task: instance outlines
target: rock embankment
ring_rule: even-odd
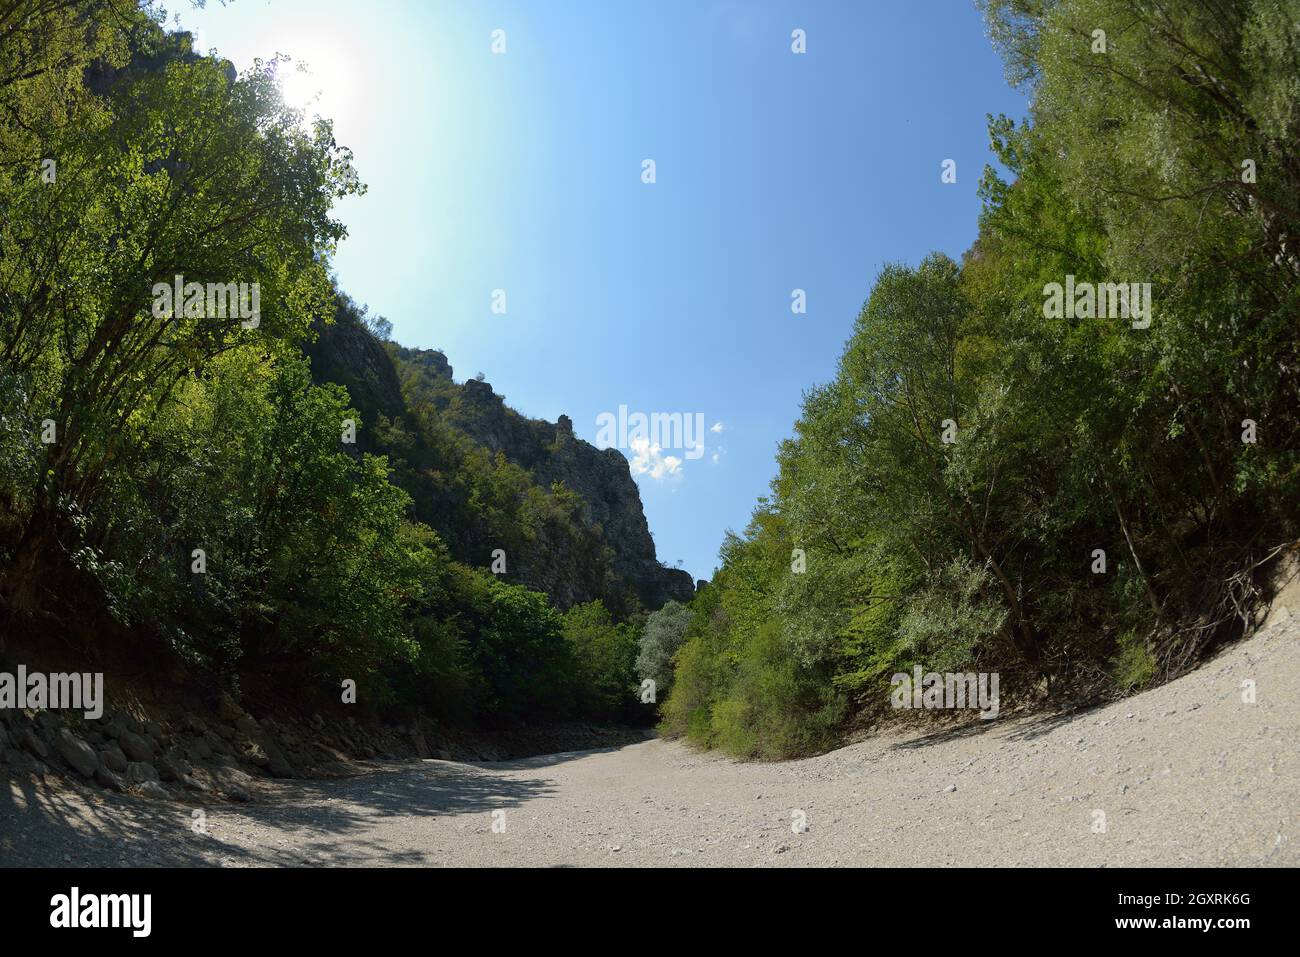
[[[75,712],[0,710],[0,773],[32,778],[63,777],[100,789],[162,799],[204,795],[239,802],[252,801],[260,779],[340,778],[360,772],[365,761],[434,758],[465,761],[495,761],[560,750],[603,747],[643,739],[644,733],[633,729],[572,725],[520,729],[497,733],[451,732],[422,721],[401,726],[345,719],[255,717],[224,695],[213,712],[203,716],[189,711],[171,715],[138,708],[106,708],[101,719],[84,720]]]

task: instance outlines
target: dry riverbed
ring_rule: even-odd
[[[1300,617],[1279,608],[1270,627],[1175,682],[1121,702],[1064,717],[1002,720],[919,738],[878,738],[815,758],[779,764],[744,764],[692,751],[678,742],[652,740],[616,748],[489,763],[442,761],[374,765],[368,774],[334,781],[268,781],[256,803],[241,805],[150,800],[29,779],[0,779],[0,864],[15,866],[515,865],[724,866],[1300,865]],[[1241,700],[1245,679],[1256,682],[1256,703]]]

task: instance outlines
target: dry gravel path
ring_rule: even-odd
[[[370,773],[343,781],[271,783],[257,804],[207,806],[205,834],[195,833],[191,806],[0,779],[0,865],[624,865],[629,866],[1012,865],[1300,865],[1300,615],[1292,615],[1171,684],[1124,701],[1067,717],[1007,720],[923,738],[878,738],[811,759],[780,764],[740,764],[659,739],[617,748],[478,765],[439,761],[378,766]],[[1243,703],[1240,684],[1249,677],[1258,685],[1255,704]],[[791,831],[794,811],[806,815],[807,831]],[[1094,832],[1095,811],[1105,812],[1106,833]]]

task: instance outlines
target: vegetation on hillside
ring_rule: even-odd
[[[345,229],[330,213],[338,198],[364,190],[326,120],[308,125],[282,102],[270,63],[245,71],[192,51],[190,34],[166,32],[150,7],[126,0],[67,3],[0,2],[0,581],[0,615],[6,632],[107,641],[129,638],[183,660],[214,689],[255,685],[282,700],[340,701],[344,681],[354,681],[362,708],[416,708],[450,723],[496,725],[527,719],[645,719],[634,676],[636,604],[621,600],[618,621],[597,601],[571,606],[491,574],[488,548],[543,566],[582,563],[597,595],[607,576],[604,546],[579,514],[581,500],[562,485],[539,489],[528,471],[482,449],[450,426],[429,397],[411,392],[412,420],[359,412],[345,389],[316,376],[304,351],[331,321],[356,324],[383,358],[390,324],[366,318],[334,285],[329,260]],[[156,285],[257,284],[261,305],[256,317],[214,308],[210,294],[160,308]]]
[[[779,449],[779,475],[742,536],[728,536],[713,585],[696,596],[665,710],[665,730],[744,756],[781,757],[826,747],[839,738],[849,714],[888,708],[891,675],[912,670],[1000,672],[1003,699],[1127,692],[1186,670],[1209,648],[1248,628],[1262,564],[1297,537],[1300,466],[1298,275],[1300,271],[1300,5],[1292,0],[985,0],[990,34],[1033,101],[1028,123],[990,118],[992,145],[1009,176],[986,170],[980,238],[959,264],[941,255],[883,269],[844,349],[835,380],[807,391],[795,435]],[[1154,308],[1149,326],[1130,318],[1046,318],[1045,285],[1077,283],[1151,283]]]

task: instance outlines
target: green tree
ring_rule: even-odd
[[[348,154],[336,146],[327,122],[306,133],[280,101],[272,79],[259,67],[236,79],[218,62],[188,54],[187,45],[163,35],[142,15],[134,15],[132,61],[119,69],[105,65],[95,97],[69,97],[74,117],[46,114],[40,147],[59,162],[55,182],[40,182],[33,173],[4,189],[8,213],[0,227],[4,261],[4,330],[0,358],[21,377],[28,404],[56,424],[57,442],[42,445],[27,501],[30,506],[5,588],[15,606],[31,607],[42,564],[72,529],[71,514],[92,509],[105,493],[112,471],[126,466],[142,447],[123,438],[148,426],[187,378],[201,373],[211,358],[246,343],[271,351],[302,334],[331,293],[322,258],[345,231],[328,213],[332,200],[356,189],[340,172]],[[171,286],[179,274],[185,283],[243,283],[260,289],[258,316],[210,315],[206,297],[177,309],[162,308],[154,286]],[[112,4],[90,4],[88,14],[112,19]]]
[[[564,634],[573,653],[579,710],[583,713],[607,720],[617,720],[631,717],[634,713],[636,678],[634,667],[637,649],[635,629],[631,623],[616,623],[602,603],[597,600],[571,607],[564,615]]]
[[[655,681],[656,697],[666,696],[671,687],[672,679],[672,659],[684,639],[686,629],[691,616],[690,608],[675,601],[669,601],[660,609],[647,615],[639,640],[635,664],[636,675],[641,679],[649,679]]]

